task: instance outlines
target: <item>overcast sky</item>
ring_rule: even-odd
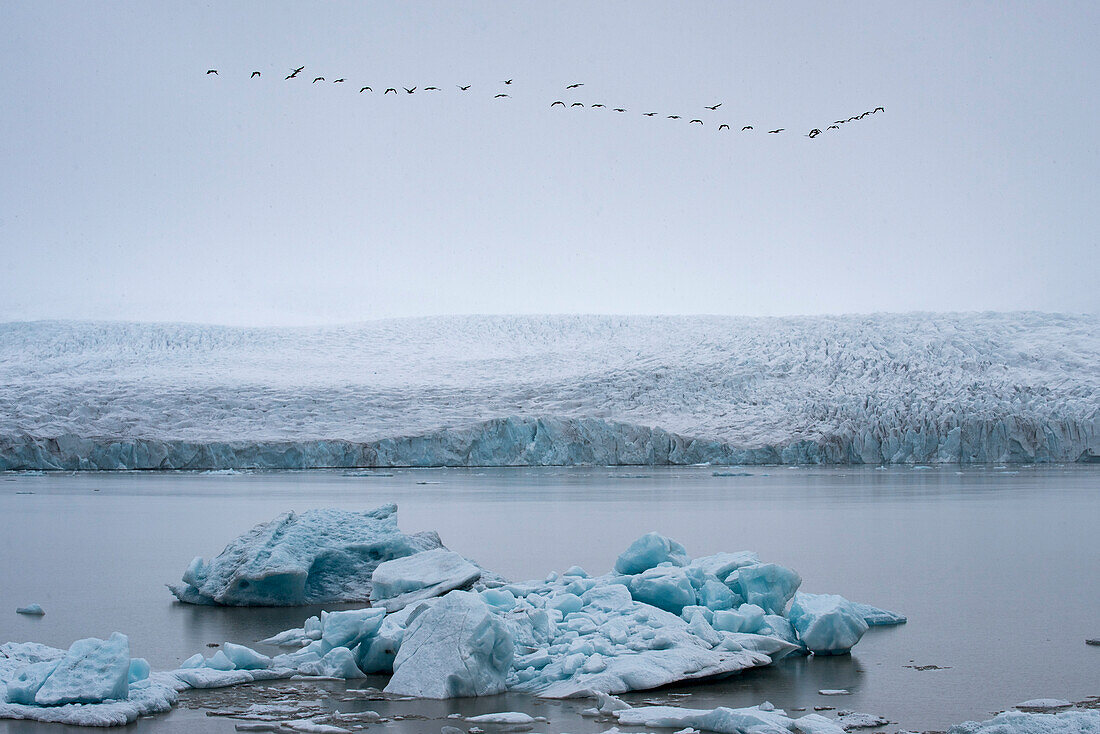
[[[0,319],[98,318],[293,325],[447,313],[676,313],[781,314],[924,310],[1100,311],[1099,3],[695,2],[106,3],[0,1]],[[885,111],[810,139],[806,131],[881,105]],[[286,82],[290,68],[305,65],[300,77]],[[585,108],[549,107],[558,98]]]

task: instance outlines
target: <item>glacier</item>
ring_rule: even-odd
[[[560,316],[448,317],[386,320],[346,326],[299,328],[238,328],[182,324],[75,322],[0,323],[0,470],[273,469],[336,467],[861,463],[1062,462],[1100,460],[1100,317],[1022,312],[950,314],[921,313],[789,318]]]

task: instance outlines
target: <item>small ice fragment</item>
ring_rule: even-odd
[[[1090,638],[1086,640],[1086,644],[1094,646],[1100,646],[1100,638]]]
[[[1033,699],[1016,704],[1013,708],[1022,711],[1037,712],[1054,710],[1072,707],[1074,705],[1069,701],[1058,699],[1044,698],[1042,699]]]
[[[837,696],[850,695],[850,691],[846,689],[822,689],[818,691],[818,695],[827,696]]]
[[[33,603],[26,606],[17,608],[16,613],[31,616],[41,616],[45,614],[43,608],[37,603]]]
[[[818,714],[810,714],[793,720],[793,727],[802,734],[842,734],[845,730],[835,721],[827,718]]]
[[[842,728],[847,731],[860,728],[874,728],[886,725],[890,723],[886,718],[880,716],[848,710],[842,710],[837,712],[838,722]]]
[[[440,731],[440,734],[464,734],[463,730],[453,726],[443,726]]]
[[[501,712],[480,715],[464,718],[468,723],[481,724],[519,725],[536,723],[536,719],[528,714],[521,712]]]

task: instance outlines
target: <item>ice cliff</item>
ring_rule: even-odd
[[[456,317],[381,321],[351,326],[301,329],[252,329],[172,324],[44,322],[0,324],[0,469],[183,469],[473,465],[841,463],[1071,461],[1100,459],[1100,318],[1032,313],[919,314],[782,318],[685,317]]]

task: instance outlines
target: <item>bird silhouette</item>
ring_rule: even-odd
[[[723,129],[730,129],[730,126],[727,124],[721,124],[718,128],[720,132]]]
[[[830,125],[827,129],[835,129],[839,130],[840,129],[839,125],[835,124],[834,125]]]
[[[413,94],[417,88],[415,85],[412,89],[403,87],[404,91],[409,94]]]
[[[295,76],[301,72],[306,67],[302,66],[295,69],[293,69],[291,73]]]
[[[314,79],[312,83],[316,83],[319,81],[323,81],[325,80],[324,77],[318,77]]]
[[[577,102],[570,104],[570,107],[584,107],[583,103]]]
[[[808,133],[807,137],[811,138],[811,139],[821,134],[821,130],[816,128],[814,128]]]
[[[387,88],[384,92],[384,94],[392,92],[396,94],[397,94],[397,90],[394,88]]]
[[[261,76],[261,72],[259,71],[253,71],[250,77],[251,78],[253,78]]]
[[[469,90],[471,85],[464,85],[466,86],[460,85],[456,85],[461,91],[465,91]]]
[[[786,129],[781,128],[773,130],[769,130],[768,133],[772,134],[779,133],[785,130]]]
[[[624,113],[627,111],[623,108],[614,108],[613,112],[614,111],[618,113]]]
[[[742,131],[751,130],[755,129],[750,125],[748,126],[744,126],[742,129]]]
[[[368,91],[373,92],[372,88],[369,86],[363,86],[359,91],[360,94],[364,91]]]
[[[698,119],[693,119],[689,121],[689,124],[693,123],[697,123],[703,125],[702,120]]]
[[[681,119],[681,117],[677,115],[670,115],[666,118],[669,119]]]
[[[440,91],[438,87],[430,86],[424,88],[424,91]]]
[[[868,111],[863,113],[858,116],[858,119],[862,119],[869,114],[871,114],[870,111]]]
[[[847,119],[849,120],[845,121],[848,122],[854,121],[860,119],[856,116],[853,116]]]
[[[649,112],[647,113],[643,113],[644,116],[654,116],[659,113],[653,112]]]
[[[578,88],[584,84],[582,83],[575,83],[570,85],[569,85],[565,88],[568,89],[573,89]]]
[[[554,101],[550,106],[552,107],[556,105],[561,105],[565,108],[565,103],[561,101]]]
[[[722,106],[722,103],[719,103],[713,106],[705,106],[705,108],[710,110],[713,111],[717,110],[718,107]]]
[[[884,107],[880,106],[878,107],[876,107],[872,112],[872,113],[876,113],[880,111],[883,111],[884,113]]]
[[[346,81],[344,78],[341,78],[334,80],[333,83],[342,83]]]
[[[506,85],[511,85],[513,81],[513,79],[508,79],[510,80],[505,80],[502,82]]]
[[[838,121],[834,121],[833,124],[836,125],[845,124],[846,121],[844,120],[836,120]]]
[[[601,103],[596,103],[598,104],[592,104],[591,107],[594,108],[604,108],[607,106]]]
[[[206,71],[207,76],[208,75],[213,74],[218,76],[218,71],[215,69],[210,69]]]
[[[510,95],[503,93],[499,93],[501,94],[496,94],[494,98],[505,98],[510,97]]]

